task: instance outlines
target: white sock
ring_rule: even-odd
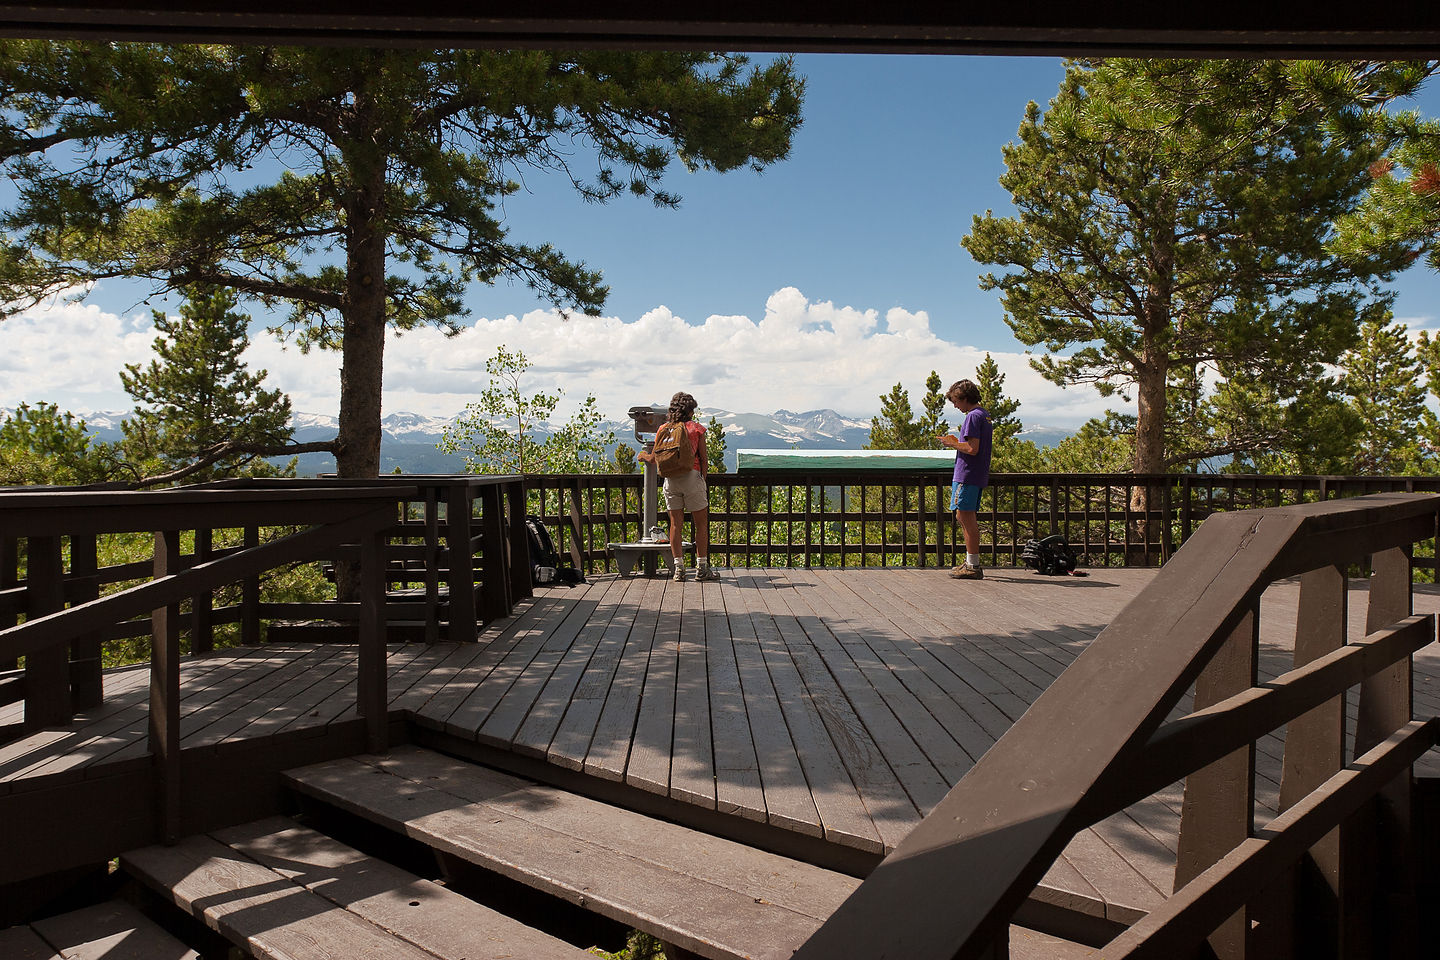
[[[967,565],[973,568],[978,568],[980,563],[980,556],[977,554],[973,554],[967,553]]]

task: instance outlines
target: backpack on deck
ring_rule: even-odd
[[[676,422],[663,424],[657,431],[653,447],[657,469],[661,477],[671,477],[680,475],[694,468],[695,450],[686,422]]]
[[[542,518],[535,515],[527,515],[525,521],[531,566],[532,584],[541,584],[559,581],[570,583],[584,582],[584,576],[578,571],[571,568],[561,566],[559,556]]]
[[[1065,575],[1075,570],[1077,563],[1077,557],[1064,534],[1055,534],[1039,540],[1032,539],[1027,541],[1021,553],[1021,560],[1027,566],[1044,575]]]

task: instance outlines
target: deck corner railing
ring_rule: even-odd
[[[1173,897],[1097,951],[1107,959],[1190,957],[1205,945],[1222,959],[1310,957],[1346,943],[1345,956],[1418,957],[1414,858],[1410,830],[1411,763],[1435,743],[1440,720],[1412,718],[1411,655],[1436,639],[1434,617],[1411,617],[1411,546],[1434,535],[1440,495],[1392,493],[1214,515],[797,953],[797,960],[847,956],[903,956],[917,960],[1006,956],[1007,925],[1046,870],[1078,831],[1183,778],[1185,791]],[[1300,585],[1294,669],[1268,683],[1257,684],[1260,597],[1271,583],[1296,576]],[[1287,724],[1279,816],[1257,831],[1255,824],[1255,741]],[[1347,570],[1357,565],[1369,571],[1365,637],[1347,637]],[[1348,689],[1360,686],[1352,751],[1346,752],[1345,703]],[[1166,719],[1193,687],[1193,705],[1184,717]],[[1300,862],[1326,882],[1298,883]]]

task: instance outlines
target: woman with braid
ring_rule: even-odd
[[[682,545],[682,530],[685,512],[691,512],[697,560],[696,580],[701,581],[715,581],[721,578],[708,561],[708,492],[706,478],[709,460],[704,427],[693,420],[697,404],[692,395],[678,391],[669,402],[667,424],[683,423],[694,450],[694,461],[690,470],[664,479],[664,490],[669,516],[669,540],[672,557],[673,580],[682,582],[685,578]],[[654,452],[642,452],[637,455],[642,461],[655,462]]]

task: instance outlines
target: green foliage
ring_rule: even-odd
[[[1436,416],[1427,406],[1428,393],[1421,359],[1412,348],[1405,324],[1392,321],[1387,311],[1383,320],[1369,320],[1362,326],[1359,344],[1342,358],[1339,388],[1359,419],[1359,430],[1347,436],[1347,456],[1342,473],[1365,475],[1393,475],[1433,473],[1437,457],[1424,438],[1436,435]],[[1427,340],[1420,348],[1426,352],[1433,350],[1433,344]]]
[[[552,172],[597,203],[626,193],[668,208],[680,201],[662,182],[673,157],[687,170],[759,169],[788,156],[804,88],[788,57],[753,66],[744,56],[695,52],[577,50],[573,51],[133,44],[8,40],[0,42],[0,88],[5,91],[0,159],[17,185],[17,201],[4,219],[0,282],[12,309],[98,277],[146,278],[163,290],[199,283],[230,287],[271,307],[289,307],[280,327],[301,345],[343,349],[338,468],[343,477],[377,474],[384,329],[430,325],[457,332],[469,284],[518,280],[563,309],[595,310],[607,297],[599,273],[547,244],[524,244],[509,238],[499,207],[528,171]],[[278,162],[286,171],[271,182],[255,183],[257,168]]]
[[[1354,209],[1369,180],[1365,170],[1378,154],[1373,143],[1346,144],[1334,135],[1324,102],[1298,88],[1289,65],[1276,61],[1109,60],[1072,64],[1046,112],[1030,103],[1016,142],[1003,148],[1007,170],[1001,179],[1017,208],[1014,217],[977,216],[963,244],[975,259],[1004,269],[981,277],[982,288],[1000,290],[1008,322],[1020,341],[1053,351],[1033,364],[1058,385],[1092,384],[1104,395],[1134,396],[1138,406],[1131,467],[1148,473],[1227,452],[1293,447],[1303,440],[1258,429],[1285,425],[1283,416],[1231,423],[1232,433],[1223,439],[1204,434],[1205,384],[1265,380],[1282,406],[1299,395],[1352,344],[1363,303],[1404,259],[1392,244],[1342,262],[1325,248],[1334,219]],[[1187,417],[1177,418],[1169,393],[1186,385],[1199,389]]]
[[[863,449],[883,450],[942,449],[938,436],[949,428],[943,417],[945,400],[938,374],[933,370],[926,381],[926,393],[922,401],[922,414],[917,420],[907,390],[899,383],[895,384],[889,393],[881,396],[881,413],[872,419],[869,441]]]
[[[1333,248],[1344,257],[1368,257],[1398,244],[1404,249],[1407,262],[1423,257],[1431,269],[1440,270],[1440,120],[1422,117],[1417,111],[1382,109],[1413,95],[1440,70],[1440,60],[1386,63],[1328,64],[1317,68],[1318,86],[1337,118],[1337,124],[1349,137],[1374,139],[1389,146],[1388,155],[1368,168],[1373,181],[1358,211],[1338,219]]]
[[[614,454],[615,466],[615,472],[621,474],[634,474],[639,470],[636,450],[627,443],[621,442],[616,446]]]
[[[605,951],[599,947],[593,947],[586,951],[605,960],[667,960],[663,945],[657,938],[637,930],[632,930],[628,936],[626,946],[621,950],[614,952]]]
[[[600,429],[603,420],[593,395],[587,395],[578,410],[543,441],[538,439],[538,428],[549,421],[564,394],[563,389],[552,393],[527,393],[520,384],[532,364],[521,350],[510,351],[503,343],[485,366],[490,381],[477,402],[468,404],[463,414],[446,429],[438,446],[444,453],[462,453],[469,472],[488,474],[561,473],[592,473],[611,472],[606,447],[615,442],[614,432]]]
[[[250,372],[240,356],[248,345],[248,316],[235,311],[236,294],[223,288],[187,287],[178,318],[171,318],[162,311],[152,311],[158,335],[154,342],[155,359],[146,367],[131,363],[120,375],[124,389],[136,403],[136,414],[122,423],[126,456],[145,473],[174,471],[203,460],[212,461],[184,477],[188,482],[201,482],[242,472],[273,474],[259,452],[281,449],[292,438],[290,399],[280,391],[263,389],[266,371]]]
[[[710,473],[723,474],[727,472],[727,467],[725,458],[727,443],[723,426],[713,414],[706,423],[706,443],[708,455],[708,469]]]
[[[51,404],[40,402],[34,407],[23,403],[0,423],[0,486],[39,485],[74,485],[104,482],[115,477],[119,464],[119,452],[116,445],[94,440],[87,432],[85,422]]]
[[[1038,452],[1040,467],[1036,472],[1067,473],[1106,473],[1129,472],[1133,461],[1133,444],[1134,418],[1110,412],[1104,418],[1087,421],[1075,434],[1065,438],[1053,447],[1041,448]]]
[[[989,416],[992,423],[992,439],[996,447],[1010,443],[1023,429],[1023,424],[1016,414],[1021,404],[1019,400],[1008,396],[1004,393],[1005,374],[1001,372],[988,351],[983,362],[977,367],[975,382],[981,396],[981,404]]]

